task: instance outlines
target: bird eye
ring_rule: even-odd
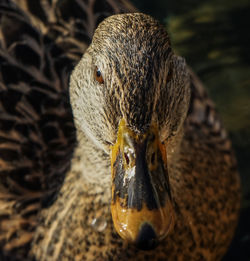
[[[95,73],[94,71],[95,80],[99,82],[101,84],[105,83],[104,82],[104,80],[102,76],[101,72],[99,68],[95,67]]]

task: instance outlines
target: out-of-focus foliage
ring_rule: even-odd
[[[250,0],[206,0],[202,1],[196,0],[181,0],[177,1],[171,0],[134,0],[135,5],[141,10],[154,16],[166,24],[166,27],[172,40],[172,45],[176,53],[186,58],[187,62],[201,78],[215,104],[232,139],[237,158],[242,181],[243,192],[242,209],[239,228],[232,246],[224,261],[235,260],[250,261],[250,203]]]
[[[185,14],[180,16],[173,16],[168,19],[168,30],[172,36],[173,46],[180,54],[184,56],[203,80],[208,88],[220,111],[223,115],[224,122],[229,130],[234,132],[246,127],[250,127],[250,103],[249,99],[250,95],[250,36],[249,30],[250,24],[249,13],[250,15],[250,1],[248,8],[239,1],[218,1],[213,5],[210,3],[215,1],[204,2],[204,0],[201,5],[195,9],[191,10]]]

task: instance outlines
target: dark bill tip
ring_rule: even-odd
[[[154,230],[150,224],[146,223],[144,224],[143,224],[140,230],[137,238],[135,243],[136,247],[142,250],[151,250],[157,247],[159,243],[157,236]]]

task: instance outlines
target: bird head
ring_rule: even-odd
[[[186,116],[190,100],[189,78],[184,60],[173,54],[170,43],[169,37],[164,27],[151,17],[140,13],[114,15],[107,18],[96,29],[92,42],[73,72],[70,83],[70,95],[74,118],[77,128],[84,132],[92,142],[110,156],[112,188],[111,211],[114,225],[119,235],[124,239],[135,244],[141,249],[150,249],[156,246],[172,229],[174,222],[174,208],[168,174],[168,164],[167,160],[168,150],[171,146],[171,139],[179,133]]]

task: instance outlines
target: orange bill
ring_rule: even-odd
[[[111,162],[112,178],[112,195],[111,210],[113,222],[116,230],[121,237],[127,241],[135,244],[138,248],[147,250],[156,247],[161,240],[165,238],[173,226],[174,222],[174,214],[167,170],[167,161],[165,145],[159,141],[158,130],[157,126],[152,125],[146,133],[142,134],[137,134],[127,127],[124,120],[120,122],[116,144],[112,148]]]

